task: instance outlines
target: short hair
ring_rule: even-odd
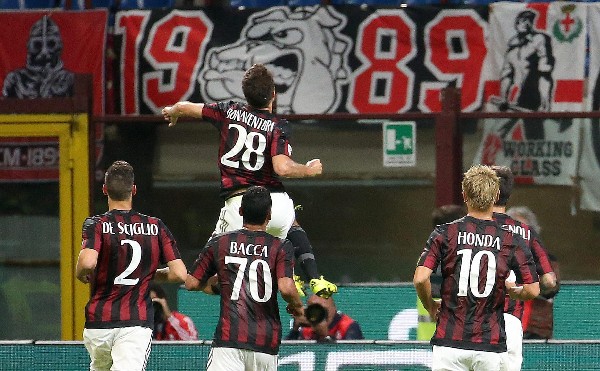
[[[525,20],[529,20],[532,25],[534,22],[536,17],[536,13],[534,11],[530,10],[524,10],[517,15],[515,19],[515,24],[519,21],[523,19]]]
[[[242,87],[243,93],[249,105],[259,109],[267,107],[272,97],[275,90],[275,86],[273,76],[263,64],[255,64],[245,72],[242,82]]]
[[[253,186],[248,188],[242,197],[241,207],[244,224],[257,225],[262,225],[266,221],[272,205],[272,202],[269,190],[261,186]]]
[[[466,211],[464,205],[447,204],[439,207],[433,210],[432,215],[432,221],[434,227],[438,225],[449,223],[462,217],[466,215]]]
[[[517,206],[509,208],[506,213],[513,218],[523,220],[525,224],[526,224],[538,233],[542,232],[541,231],[541,227],[539,223],[536,215],[529,207],[525,206]]]
[[[514,187],[514,176],[510,168],[506,166],[498,166],[496,165],[491,167],[496,173],[500,180],[500,185],[499,189],[500,191],[498,199],[495,205],[500,206],[506,206],[511,195]]]
[[[118,160],[114,162],[107,170],[105,174],[105,182],[107,194],[112,200],[119,201],[123,201],[127,200],[131,197],[132,189],[134,182],[134,171],[132,166],[125,161]]]
[[[154,291],[157,298],[166,298],[166,293],[164,289],[160,285],[153,281],[150,281],[149,285],[148,292]]]
[[[489,166],[481,165],[474,165],[464,175],[462,183],[462,188],[467,206],[478,211],[487,211],[494,205],[498,197],[500,181],[494,170],[492,170]]]

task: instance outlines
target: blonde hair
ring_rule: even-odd
[[[474,165],[465,173],[462,183],[462,189],[467,206],[478,211],[487,211],[494,205],[497,200],[499,194],[500,180],[496,173],[491,167],[482,165]]]

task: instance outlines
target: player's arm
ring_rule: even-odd
[[[181,259],[176,259],[168,262],[166,267],[157,269],[154,278],[157,282],[165,282],[182,283],[186,281],[187,274],[187,270],[185,265]]]
[[[279,176],[287,178],[298,178],[318,176],[322,174],[322,165],[319,159],[314,159],[309,161],[304,165],[296,162],[286,155],[281,154],[272,157],[272,161],[274,170]]]
[[[532,230],[532,237],[530,247],[535,262],[538,269],[538,275],[540,275],[540,289],[544,295],[548,295],[549,298],[553,296],[559,291],[557,277],[551,262],[550,256],[548,254],[546,249],[536,232]]]
[[[509,296],[513,299],[525,301],[530,300],[539,295],[540,289],[535,263],[531,251],[525,244],[524,240],[517,235],[514,235],[516,243],[511,259],[511,268],[514,272],[516,276],[516,282],[522,282],[522,286],[516,286],[508,287]]]
[[[427,310],[432,318],[435,319],[437,318],[437,313],[439,309],[439,303],[435,301],[432,296],[431,283],[430,278],[433,270],[427,267],[423,266],[418,266],[415,271],[413,279],[413,283],[415,287],[418,296],[425,309]]]
[[[180,101],[171,106],[163,107],[162,113],[165,119],[165,120],[169,122],[169,127],[176,125],[177,121],[179,117],[190,117],[195,118],[202,119],[202,112],[204,107],[204,103],[194,103],[187,101]]]
[[[216,295],[220,294],[220,291],[218,281],[218,276],[214,275],[210,277],[203,283],[191,274],[188,274],[185,282],[185,286],[187,290],[192,291],[201,291],[207,294],[212,295]]]
[[[302,316],[304,311],[303,310],[303,304],[301,300],[297,290],[293,279],[289,277],[279,277],[278,280],[278,284],[279,290],[283,299],[288,303],[287,308],[287,312],[294,316]]]
[[[84,283],[89,283],[89,277],[94,271],[96,267],[98,258],[98,253],[96,250],[89,248],[85,248],[80,251],[77,262],[76,267],[76,275],[77,279]]]

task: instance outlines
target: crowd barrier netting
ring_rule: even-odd
[[[285,371],[398,370],[429,370],[431,365],[431,346],[425,342],[364,341],[365,342],[341,342],[334,344],[317,344],[313,342],[284,343],[281,348],[279,359],[279,370]],[[89,369],[88,354],[81,342],[22,342],[0,342],[0,370],[72,371]],[[524,345],[524,356],[523,371],[561,370],[579,371],[600,370],[600,341],[526,341]],[[154,342],[146,370],[201,370],[205,369],[211,341],[198,341],[196,342]]]

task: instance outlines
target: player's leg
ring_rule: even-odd
[[[242,194],[232,197],[226,200],[225,203],[220,212],[219,218],[216,224],[213,234],[217,234],[236,230],[241,229],[243,225],[243,221],[242,217],[239,213],[240,205],[241,207]]]
[[[281,239],[285,239],[295,219],[295,214],[293,201],[286,192],[275,192],[271,194],[272,203],[271,212],[271,219],[267,226],[267,232]]]
[[[294,252],[297,263],[308,277],[311,289],[314,293],[322,297],[327,298],[338,291],[337,286],[334,284],[324,279],[319,273],[315,257],[312,246],[308,238],[307,234],[295,220],[287,235],[287,239],[291,241],[294,248]],[[299,278],[295,277],[298,287],[298,282]]]
[[[506,359],[506,352],[502,353],[489,352],[483,351],[471,351],[475,353],[472,359],[472,371],[503,371],[505,368],[503,361]]]
[[[218,347],[211,348],[207,363],[207,371],[245,371],[244,355],[242,349]]]
[[[505,356],[505,369],[508,371],[520,371],[522,363],[522,347],[523,333],[521,321],[516,317],[508,313],[504,313],[505,328],[506,336],[507,352]]]
[[[84,329],[83,334],[84,345],[89,353],[91,361],[90,366],[90,371],[109,371],[112,365],[111,351],[113,340],[114,329]]]
[[[243,350],[246,354],[245,370],[248,371],[262,370],[263,371],[277,371],[277,355],[268,354],[259,352],[256,352],[248,350]]]
[[[137,326],[127,327],[119,329],[115,336],[112,350],[113,366],[110,371],[122,371],[145,370],[151,348],[152,330],[149,328]]]
[[[433,345],[432,362],[432,371],[469,371],[470,369],[469,361],[471,356],[470,351],[455,348]]]

